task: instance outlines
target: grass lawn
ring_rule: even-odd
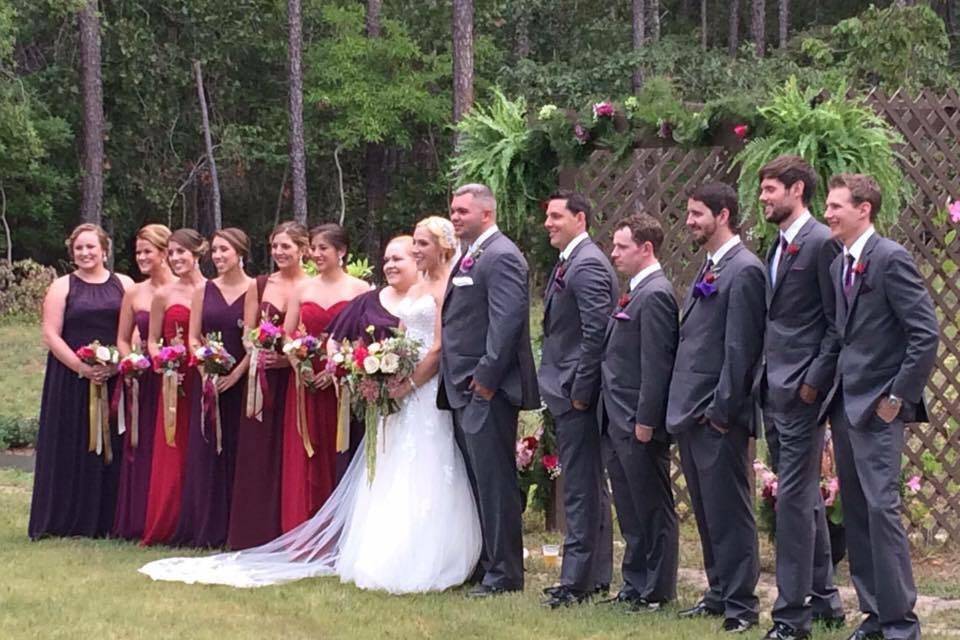
[[[0,415],[30,417],[38,417],[46,354],[46,349],[42,342],[38,321],[33,323],[17,322],[0,322]]]

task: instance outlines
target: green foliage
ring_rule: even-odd
[[[43,300],[47,289],[56,277],[55,271],[50,267],[46,267],[28,259],[11,263],[0,259],[0,318],[18,317],[35,321],[39,318]]]
[[[370,261],[365,255],[360,257],[353,257],[345,267],[345,271],[351,276],[368,281],[372,279],[374,275],[374,271]]]
[[[815,213],[823,212],[826,193],[826,183],[830,176],[845,172],[867,173],[877,179],[883,193],[883,205],[878,217],[878,226],[887,228],[898,220],[901,204],[910,196],[910,186],[901,173],[893,147],[901,139],[887,123],[859,99],[847,97],[847,87],[842,84],[834,88],[831,97],[820,103],[814,90],[801,90],[796,80],[792,78],[782,89],[774,93],[769,103],[759,108],[759,114],[764,122],[764,136],[753,139],[736,157],[734,162],[740,165],[739,196],[745,219],[751,217],[759,223],[752,228],[764,246],[776,229],[761,222],[758,199],[759,189],[758,171],[766,163],[779,155],[794,154],[803,157],[816,170],[820,181],[810,209]]]
[[[12,416],[0,415],[0,450],[12,448],[30,447],[35,445],[39,427],[38,418],[26,418],[18,416]]]

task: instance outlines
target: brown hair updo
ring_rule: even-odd
[[[220,238],[227,242],[236,251],[238,256],[245,259],[249,257],[250,249],[250,245],[249,238],[245,232],[238,228],[232,227],[218,230],[212,235],[211,239]]]
[[[209,247],[207,242],[196,230],[188,228],[182,228],[173,232],[170,237],[169,242],[175,242],[182,246],[192,253],[196,258],[200,258],[206,254]]]

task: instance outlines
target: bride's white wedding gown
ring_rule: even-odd
[[[463,583],[473,572],[481,550],[481,530],[462,455],[455,443],[451,413],[436,409],[438,379],[434,377],[402,401],[400,411],[388,417],[380,430],[374,480],[369,484],[362,444],[335,492],[315,516],[292,531],[258,548],[206,557],[164,559],[147,564],[139,570],[157,580],[229,585],[237,587],[257,587],[317,576],[334,575],[361,588],[400,593],[438,591]],[[426,295],[414,300],[404,300],[397,312],[409,336],[422,341],[424,353],[433,342],[437,309],[433,297]]]

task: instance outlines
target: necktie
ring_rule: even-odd
[[[846,254],[846,268],[843,281],[843,290],[846,297],[849,298],[853,290],[854,278],[854,269],[855,257],[851,254]]]
[[[785,236],[782,232],[780,235],[780,240],[779,255],[776,262],[776,267],[772,282],[775,286],[784,275],[784,269],[786,261],[787,251],[789,244]]]
[[[705,276],[705,274],[711,271],[714,265],[712,259],[708,258],[705,263],[705,264],[698,277],[696,282],[701,282]]]

